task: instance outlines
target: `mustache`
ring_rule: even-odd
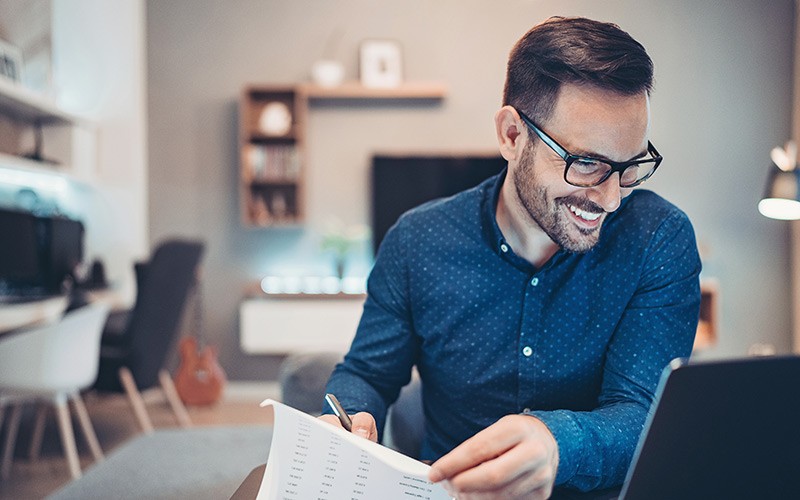
[[[601,206],[585,198],[572,195],[556,199],[557,202],[566,205],[571,205],[581,210],[594,213],[604,213],[605,211]]]

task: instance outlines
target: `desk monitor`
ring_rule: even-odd
[[[50,289],[57,290],[61,287],[65,278],[70,277],[74,278],[75,269],[83,260],[84,225],[79,221],[63,218],[51,218],[47,220],[50,226],[49,257],[49,267],[47,275],[50,282],[46,284]]]
[[[620,498],[625,500],[696,499],[773,499],[795,498],[800,490],[800,356],[770,357],[695,363],[674,362],[665,372],[659,388],[659,398],[645,428]]]
[[[8,294],[10,290],[16,289],[34,283],[40,283],[43,279],[42,260],[41,251],[44,234],[40,219],[29,213],[6,210],[0,210],[0,264],[0,294]]]
[[[82,261],[83,251],[84,228],[82,222],[61,217],[41,217],[25,212],[9,210],[0,210],[0,296],[9,297],[35,297],[62,294],[64,280],[74,272],[76,265]]]

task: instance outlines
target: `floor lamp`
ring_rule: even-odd
[[[771,155],[773,162],[768,177],[764,195],[758,205],[760,213],[769,218],[784,220],[800,220],[800,172],[797,168],[797,149],[795,143],[790,141],[784,149],[777,147],[772,150]]]
[[[777,147],[772,150],[771,155],[773,162],[768,176],[764,194],[758,205],[761,214],[770,218],[784,220],[800,220],[800,171],[797,167],[797,148],[795,142],[791,141],[786,144],[784,149]],[[797,303],[800,298],[800,268],[800,259],[797,254],[800,250],[800,230],[794,222],[792,244],[793,260],[792,286],[794,294],[793,302]],[[796,310],[793,313],[793,341],[795,353],[800,351],[800,312]]]

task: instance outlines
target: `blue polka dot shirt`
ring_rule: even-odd
[[[451,198],[430,202],[404,214],[385,237],[370,275],[364,311],[350,351],[332,374],[326,390],[336,394],[349,412],[368,411],[374,415],[382,434],[386,412],[410,377],[414,364],[421,375],[426,428],[420,459],[435,460],[506,414],[529,414],[542,420],[552,432],[560,448],[556,484],[585,491],[622,484],[647,416],[661,372],[672,359],[690,355],[698,321],[700,261],[692,226],[684,213],[651,191],[634,190],[606,220],[595,248],[582,255],[560,250],[539,269],[515,254],[498,227],[494,213],[505,172]]]

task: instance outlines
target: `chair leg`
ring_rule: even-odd
[[[77,479],[81,477],[81,472],[79,459],[73,430],[66,398],[64,394],[59,394],[54,401],[62,445],[68,464],[71,475],[73,479]]]
[[[131,372],[126,366],[119,369],[119,375],[120,381],[127,395],[129,402],[133,409],[138,422],[144,433],[149,434],[153,433],[153,426],[146,409],[144,401],[137,387]]]
[[[48,406],[41,401],[37,403],[36,412],[28,455],[30,461],[35,462],[38,460],[41,448],[46,421]]]
[[[159,371],[159,379],[163,390],[175,416],[178,422],[181,427],[191,427],[192,423],[186,408],[180,398],[174,385],[173,381],[168,372],[164,369]]]
[[[85,437],[95,461],[100,461],[104,459],[104,455],[98,440],[82,398],[79,393],[75,393],[71,398],[83,433]]]
[[[13,456],[21,415],[21,403],[12,404],[8,425],[5,445],[3,453],[2,463],[0,466],[0,477],[4,480],[9,479]]]

